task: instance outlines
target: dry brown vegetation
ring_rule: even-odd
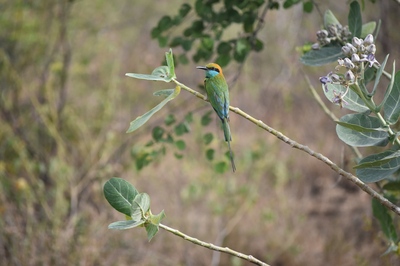
[[[0,2],[0,89],[1,93],[0,162],[0,265],[211,265],[214,253],[161,230],[149,244],[142,228],[120,232],[107,230],[108,223],[124,218],[109,206],[101,192],[105,181],[114,176],[122,177],[130,182],[140,191],[151,195],[153,214],[165,209],[167,217],[162,222],[194,237],[252,255],[272,265],[396,265],[396,256],[380,256],[387,246],[371,213],[370,198],[356,187],[342,180],[326,166],[285,144],[238,116],[231,114],[231,127],[238,171],[216,174],[205,157],[202,136],[205,131],[221,137],[217,120],[205,128],[200,125],[200,117],[210,109],[208,105],[184,91],[145,126],[132,134],[124,134],[130,122],[160,101],[151,94],[158,89],[171,88],[169,84],[142,81],[124,77],[127,72],[148,73],[161,64],[165,50],[149,37],[151,29],[163,14],[175,14],[173,1],[101,1],[14,1]],[[335,126],[319,108],[308,92],[302,73],[309,75],[314,85],[319,88],[318,77],[327,73],[329,68],[308,68],[300,65],[295,47],[313,38],[321,22],[318,12],[303,14],[300,6],[289,10],[272,11],[267,14],[265,25],[259,36],[265,43],[264,51],[249,57],[237,82],[230,88],[231,103],[299,142],[309,146],[351,171],[352,153],[336,136]],[[131,153],[133,148],[142,146],[151,139],[151,128],[163,122],[165,115],[173,113],[181,120],[189,111],[193,112],[194,121],[189,134],[184,136],[187,145],[183,159],[176,159],[171,149],[142,170],[137,172]],[[204,76],[195,69],[196,63],[176,66],[178,80],[197,90]],[[345,22],[347,14],[346,1],[338,1],[333,4],[320,4],[321,11],[328,7]],[[249,265],[244,261],[222,254],[220,265]],[[219,138],[211,143],[221,158],[227,146]],[[385,36],[394,47],[399,43],[398,32],[384,31]],[[229,83],[236,74],[237,65],[232,64],[224,69]],[[366,11],[381,9],[384,5],[367,3]],[[365,20],[378,20],[379,13],[372,13]],[[227,34],[236,34],[241,29],[231,28]],[[393,6],[383,10],[399,9],[393,0]],[[343,110],[333,107],[336,114],[343,114]],[[382,20],[394,19],[389,15]],[[385,49],[392,49],[386,42]]]

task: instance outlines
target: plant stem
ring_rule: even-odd
[[[160,223],[159,227],[184,239],[197,245],[213,250],[229,254],[240,258],[248,261],[254,264],[264,266],[269,266],[269,265],[257,259],[251,255],[248,255],[238,252],[227,247],[222,247],[214,245],[215,244],[205,242],[200,240],[196,238],[191,237],[183,233],[178,230],[174,229]]]
[[[300,144],[289,138],[280,132],[267,125],[263,122],[253,117],[239,109],[240,108],[229,106],[230,110],[239,115],[250,121],[271,134],[275,136],[282,141],[288,144],[292,147],[302,151],[314,157],[323,162],[340,175],[360,188],[372,197],[378,200],[381,204],[385,206],[399,216],[400,216],[400,208],[378,193],[358,178],[350,173],[344,170],[334,163],[328,158],[321,154],[314,151],[307,146]],[[173,80],[175,83],[196,96],[201,99],[206,100],[206,97],[174,79]]]

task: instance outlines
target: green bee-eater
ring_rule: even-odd
[[[230,155],[233,173],[236,169],[231,148],[230,143],[232,139],[228,122],[229,122],[229,93],[227,84],[221,68],[218,64],[213,63],[209,63],[204,67],[198,67],[196,68],[205,70],[205,77],[204,84],[208,99],[217,114],[221,120],[224,133],[225,140],[228,144]]]

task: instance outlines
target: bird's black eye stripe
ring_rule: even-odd
[[[220,72],[219,69],[218,69],[214,67],[211,67],[207,69],[215,71],[219,73]]]

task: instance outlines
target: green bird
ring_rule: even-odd
[[[207,95],[207,97],[213,108],[221,120],[224,133],[225,140],[228,144],[230,155],[233,173],[236,169],[232,151],[230,146],[230,142],[232,141],[229,124],[229,95],[228,86],[221,68],[218,64],[210,63],[205,66],[200,66],[196,68],[205,70],[205,77],[204,84]]]

